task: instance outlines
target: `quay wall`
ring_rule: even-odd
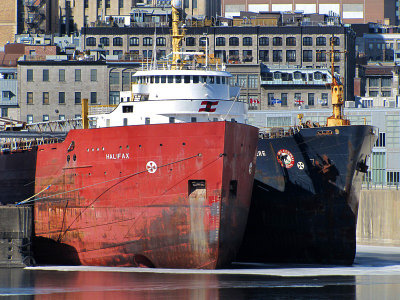
[[[388,246],[396,246],[400,247],[400,189],[375,189],[369,190],[365,189],[360,192],[361,194],[358,213],[357,232],[357,243],[365,245]]]

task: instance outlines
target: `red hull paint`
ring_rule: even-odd
[[[50,188],[41,193],[35,203],[35,235],[38,239],[35,256],[57,261],[55,248],[61,249],[63,258],[70,258],[73,263],[88,265],[123,266],[150,266],[172,268],[218,268],[230,263],[238,251],[246,225],[252,188],[258,136],[258,129],[247,125],[227,122],[211,122],[133,126],[70,131],[63,143],[40,146],[38,150],[35,192],[39,192],[51,184]],[[158,166],[154,173],[150,173],[145,167],[150,160]],[[55,246],[51,248],[40,247],[45,244]]]

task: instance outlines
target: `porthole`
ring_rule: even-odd
[[[71,161],[70,160],[70,155],[67,155],[67,162]]]
[[[73,161],[76,161],[76,154],[74,154],[73,157]]]
[[[99,151],[99,148],[95,149],[98,151]]]
[[[121,149],[122,149],[122,146],[118,147]]]
[[[89,150],[91,149],[87,148],[87,152],[91,151]]]
[[[126,148],[129,149],[129,145],[127,145]]]
[[[102,147],[102,151],[106,150],[104,149],[106,148]]]
[[[96,149],[92,148],[92,152],[94,152],[94,150]]]
[[[160,146],[163,146],[163,144],[160,144]]]
[[[183,142],[182,145],[185,146],[186,144],[187,143]]]

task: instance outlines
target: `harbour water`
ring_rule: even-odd
[[[346,267],[340,266],[277,264],[234,264],[231,269],[215,270],[216,271],[196,270],[149,269],[127,268],[44,266],[21,269],[0,269],[0,296],[15,299],[147,299],[151,298],[174,299],[280,299],[284,298],[309,299],[399,299],[400,291],[400,248],[386,247],[358,246],[355,265]]]

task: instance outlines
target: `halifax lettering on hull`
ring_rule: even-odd
[[[125,159],[129,159],[129,153],[114,153],[112,154],[106,154],[106,160],[114,160]]]

